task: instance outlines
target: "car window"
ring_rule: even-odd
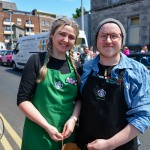
[[[146,66],[149,66],[150,64],[150,57],[145,56],[141,58],[140,61],[140,62]]]
[[[1,50],[0,53],[0,55],[4,55],[7,51],[8,50]]]
[[[147,58],[149,65],[150,63],[150,57]]]

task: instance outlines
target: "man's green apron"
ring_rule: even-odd
[[[50,124],[57,128],[57,130],[61,133],[62,133],[64,125],[69,118],[72,114],[74,107],[74,101],[77,95],[77,88],[76,77],[73,69],[68,59],[68,63],[70,68],[70,73],[66,74],[62,74],[59,70],[48,69],[46,77],[42,82],[37,85],[37,88],[34,96],[32,100],[32,102],[34,105],[49,123]],[[45,130],[27,118],[26,118],[24,127],[22,145],[22,150],[60,150],[62,145],[61,141],[57,142],[53,141]],[[74,132],[68,139],[64,140],[64,143],[71,142],[75,141],[74,140]]]

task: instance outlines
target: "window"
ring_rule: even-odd
[[[45,21],[41,21],[41,26],[45,26]]]
[[[10,26],[6,26],[5,29],[7,31],[11,31],[11,27]]]
[[[5,39],[10,40],[11,38],[11,36],[9,35],[5,35]]]
[[[32,24],[31,20],[26,20],[27,25],[28,24]]]
[[[22,22],[20,18],[17,18],[17,25],[22,25]]]
[[[50,30],[44,30],[43,28],[42,33],[44,32],[48,32]]]
[[[47,21],[45,21],[45,26],[49,27],[50,25],[51,24]]]
[[[5,20],[6,22],[10,22],[10,18],[6,18]]]
[[[137,16],[135,17],[133,17],[129,18],[129,22],[128,26],[129,24],[128,29],[129,29],[128,34],[129,35],[128,40],[128,44],[132,45],[139,44],[139,40],[140,42],[139,37],[139,17]]]
[[[22,34],[19,34],[19,38],[23,36]]]
[[[32,29],[30,28],[26,28],[26,32],[32,32]]]

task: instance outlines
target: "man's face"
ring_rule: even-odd
[[[122,44],[122,37],[120,28],[116,24],[112,23],[108,23],[104,24],[100,29],[97,37],[97,48],[101,55],[102,56],[106,58],[114,57],[115,56],[119,55],[121,50]]]
[[[147,51],[147,46],[144,46],[143,49],[146,53]]]
[[[84,53],[86,54],[90,51],[89,50],[86,46],[84,49]]]

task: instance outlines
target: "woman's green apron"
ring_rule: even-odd
[[[48,69],[46,77],[41,83],[38,83],[36,91],[34,96],[32,100],[32,102],[34,105],[49,123],[50,124],[57,128],[57,130],[61,133],[63,130],[64,125],[69,118],[72,114],[74,107],[74,101],[77,95],[77,88],[76,77],[73,69],[68,59],[68,63],[70,68],[70,73],[66,74],[61,74],[59,70]],[[57,142],[53,141],[45,130],[27,118],[26,118],[24,127],[22,145],[22,150],[60,150],[62,145],[61,141]],[[75,141],[74,140],[74,132],[68,139],[64,140],[64,143],[71,142]]]

